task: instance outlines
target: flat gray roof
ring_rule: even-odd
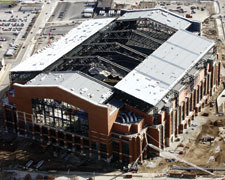
[[[100,82],[98,82],[90,77],[81,73],[75,72],[68,72],[62,73],[64,72],[54,73],[56,72],[52,73],[42,73],[37,76],[33,79],[29,81],[25,84],[20,86],[27,87],[54,87],[52,86],[58,87],[67,91],[75,95],[93,103],[96,104],[100,105],[113,94],[113,93],[112,89],[108,86]]]
[[[183,17],[181,17],[175,14],[160,8],[158,9],[154,9],[142,10],[131,12],[133,11],[129,12],[129,11],[122,16],[123,17],[118,18],[118,20],[125,20],[143,18],[148,18],[158,22],[166,25],[175,29],[186,29],[191,25],[190,21]]]
[[[97,7],[100,8],[111,8],[113,3],[113,0],[98,0],[98,2]]]
[[[216,44],[212,41],[207,39],[193,34],[187,31],[183,30],[179,30],[164,43],[141,63],[125,77],[118,83],[117,83],[115,87],[120,90],[125,92],[154,106],[174,87],[193,66]]]

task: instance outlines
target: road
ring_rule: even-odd
[[[13,170],[8,170],[8,172],[13,172],[17,173],[16,177],[21,179],[27,175],[29,173],[34,180],[38,174],[42,175],[43,176],[49,175],[51,174],[55,176],[57,180],[68,180],[74,175],[76,175],[77,176],[79,180],[86,180],[86,179],[91,177],[95,180],[124,180],[124,176],[125,174],[120,172],[104,173],[84,172],[59,172],[55,173],[41,172],[32,172]],[[133,177],[130,179],[137,180],[177,180],[177,178],[170,178],[165,176],[163,177],[159,177],[160,174],[150,173],[137,173],[139,174],[125,173],[128,174],[132,174]],[[213,179],[214,180],[218,180],[222,178],[214,178],[198,177],[195,179],[199,180],[203,180],[207,179],[209,180]]]
[[[51,1],[51,3],[49,4],[44,3],[43,7],[36,21],[26,39],[24,43],[23,44],[24,49],[21,49],[21,50],[16,59],[17,64],[23,61],[31,55],[33,50],[32,49],[36,42],[35,37],[38,32],[39,31],[45,27],[45,25],[50,17],[52,12],[53,12],[58,2],[55,0],[56,1]]]
[[[222,25],[223,34],[224,38],[222,39],[225,39],[225,30],[224,32],[225,26],[225,1],[223,0],[217,0],[217,1],[219,5],[219,11],[220,11],[218,15],[220,17]]]

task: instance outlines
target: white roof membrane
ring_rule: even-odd
[[[82,98],[95,104],[101,104],[113,94],[113,91],[107,86],[100,83],[99,83],[91,78],[90,78],[85,75],[75,72],[67,72],[63,73],[59,72],[60,73],[47,73],[49,74],[42,73],[37,76],[33,79],[29,81],[25,84],[20,86],[27,87],[58,87],[67,91],[77,96]]]
[[[43,70],[56,61],[64,55],[73,49],[94,34],[107,25],[112,22],[115,18],[105,18],[103,19],[92,19],[85,21],[77,27],[68,32],[66,35],[59,40],[55,42],[50,46],[45,48],[40,52],[33,55],[12,69],[11,68],[11,72],[26,71],[41,71]]]
[[[143,10],[132,12],[133,11],[129,12],[129,11],[126,13],[121,17],[117,20],[125,20],[141,18],[148,18],[166,25],[173,28],[178,29],[186,29],[191,25],[190,21],[184,19],[186,18],[182,17],[179,17],[179,16],[175,14],[170,12],[163,9],[150,9],[146,10]]]
[[[129,94],[150,104],[155,106],[184,76],[215,44],[213,41],[207,39],[193,34],[184,30],[179,30],[141,63],[125,77],[118,83],[116,84],[116,88]]]

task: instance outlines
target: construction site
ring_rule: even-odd
[[[1,134],[0,161],[3,172],[1,177],[15,177],[5,170],[15,169],[44,171],[50,173],[57,171],[75,171],[110,172],[121,170],[130,177],[133,172],[152,174],[152,177],[165,176],[173,178],[195,178],[201,176],[209,178],[223,177],[225,169],[225,155],[223,151],[225,144],[225,138],[224,103],[218,105],[218,98],[224,88],[222,72],[224,68],[223,56],[224,44],[218,37],[217,22],[211,15],[201,23],[192,19],[181,16],[162,8],[127,10],[121,17],[101,18],[90,19],[79,23],[64,36],[37,51],[29,58],[10,70],[10,87],[3,102],[4,118],[4,129]]]

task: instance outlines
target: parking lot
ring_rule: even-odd
[[[34,22],[37,15],[37,14],[29,12],[24,12],[9,10],[2,11],[2,9],[1,8],[0,15],[0,47],[2,47],[0,50],[0,58],[2,58],[6,52],[10,47],[10,43],[11,44],[19,46],[21,45],[23,41],[26,37],[32,25],[32,22]]]
[[[51,44],[62,36],[63,36],[67,33],[72,29],[82,23],[82,22],[87,19],[82,18],[82,14],[83,10],[87,7],[85,2],[58,2],[58,3],[54,11],[50,17],[47,24],[45,26],[37,37],[37,42],[35,46],[34,52],[37,52],[39,48],[40,49],[46,46]]]
[[[7,50],[9,46],[9,44],[13,44],[13,43],[15,40],[16,36],[14,35],[0,34],[0,57],[3,57]]]
[[[60,21],[69,21],[73,20],[77,18],[81,18],[82,17],[82,13],[85,8],[85,3],[83,2],[75,2],[77,3],[69,2],[59,2],[56,8],[49,21],[49,22]]]

